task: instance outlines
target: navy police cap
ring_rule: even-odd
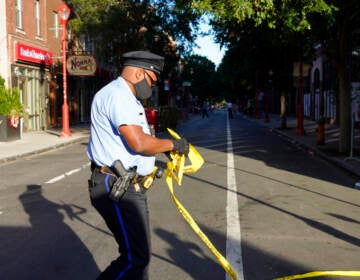
[[[122,57],[122,65],[125,66],[132,66],[150,70],[154,72],[155,74],[159,75],[162,70],[163,70],[164,62],[164,57],[155,54],[148,51],[131,51],[133,52],[128,52],[123,54]]]

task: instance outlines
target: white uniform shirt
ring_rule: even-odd
[[[141,175],[145,176],[151,173],[154,167],[155,161],[155,156],[150,156],[136,153],[128,146],[124,137],[119,133],[118,128],[121,125],[140,125],[145,133],[150,135],[150,132],[144,109],[141,103],[133,94],[123,78],[119,78],[111,82],[95,94],[91,108],[91,132],[87,150],[88,157],[99,166],[112,166],[115,160],[119,159],[126,169],[137,165],[137,172]]]

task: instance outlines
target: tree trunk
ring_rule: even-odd
[[[339,120],[340,135],[339,144],[339,152],[344,153],[349,152],[350,148],[350,93],[349,82],[345,64],[339,65],[337,73],[338,73],[339,87],[339,115],[340,113]]]
[[[347,69],[348,57],[350,50],[346,36],[346,29],[344,25],[343,27],[339,29],[338,52],[338,60],[333,62],[337,71],[337,75],[339,83],[339,126],[340,130],[339,149],[339,153],[346,153],[350,151],[350,142],[351,138],[350,131],[351,126],[350,123],[350,105],[351,97],[349,79],[349,73]]]

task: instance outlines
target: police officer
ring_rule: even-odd
[[[113,234],[118,246],[120,256],[116,259],[99,275],[98,279],[129,279],[133,280],[142,279],[148,279],[148,266],[151,254],[148,210],[146,194],[139,181],[135,182],[136,178],[142,178],[150,174],[153,170],[155,162],[155,154],[172,151],[187,155],[189,151],[188,142],[183,138],[178,140],[166,139],[160,139],[150,135],[150,131],[141,101],[150,97],[154,86],[164,65],[164,58],[147,51],[134,51],[123,54],[122,59],[123,68],[120,76],[97,92],[93,100],[91,110],[91,132],[87,150],[88,156],[91,161],[92,174],[89,183],[89,188],[91,203],[100,214]],[[136,168],[136,175],[119,201],[115,201],[109,198],[109,194],[114,183],[117,179],[113,166],[118,159],[126,170]]]

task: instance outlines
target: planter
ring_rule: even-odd
[[[21,137],[21,131],[20,118],[16,118],[11,120],[8,116],[4,115],[0,115],[0,141],[4,142],[9,141],[19,140]]]

